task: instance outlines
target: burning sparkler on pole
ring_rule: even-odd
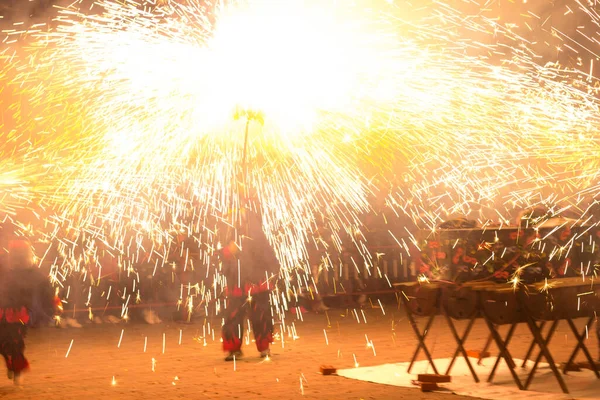
[[[234,119],[237,120],[243,118],[246,120],[244,134],[244,140],[242,158],[242,181],[244,189],[244,198],[248,200],[249,194],[249,188],[247,187],[248,177],[247,178],[248,170],[248,165],[247,154],[248,142],[249,128],[250,124],[254,121],[262,126],[264,123],[264,116],[262,112],[253,110],[246,110],[239,108],[237,108],[234,115]]]

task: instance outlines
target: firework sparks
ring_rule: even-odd
[[[375,269],[361,229],[360,214],[371,209],[370,200],[385,197],[386,207],[408,216],[418,225],[432,227],[454,213],[509,220],[510,209],[543,203],[580,209],[598,193],[598,107],[593,62],[585,65],[585,72],[569,70],[556,63],[538,63],[535,44],[511,23],[501,24],[483,12],[480,16],[437,2],[426,18],[404,4],[385,2],[368,9],[358,4],[341,6],[335,2],[235,1],[210,8],[194,2],[170,3],[166,6],[142,7],[136,2],[102,0],[94,4],[102,12],[91,14],[74,6],[61,10],[56,27],[33,26],[28,32],[18,26],[5,32],[9,43],[24,35],[28,46],[3,52],[10,95],[19,99],[11,105],[16,132],[28,132],[8,159],[36,154],[25,164],[52,178],[39,185],[37,175],[8,167],[0,178],[0,211],[15,209],[15,199],[29,201],[32,192],[41,193],[56,212],[45,220],[44,241],[57,243],[52,278],[63,286],[72,271],[102,284],[112,262],[127,279],[126,289],[91,285],[87,297],[109,302],[117,291],[123,300],[122,317],[127,317],[130,304],[143,300],[137,287],[140,259],[152,266],[152,275],[202,268],[217,283],[212,287],[184,281],[178,305],[189,310],[215,299],[224,281],[213,260],[214,252],[237,224],[248,193],[262,211],[263,227],[282,262],[287,280],[299,286],[310,286],[309,271],[293,272],[298,263],[308,258],[307,247],[323,223],[330,229],[331,253],[350,243],[366,261],[368,275]],[[591,48],[556,30],[572,53]],[[594,22],[600,18],[580,3],[578,9]],[[323,258],[326,269],[334,269],[333,256]],[[409,248],[390,231],[397,244]],[[247,155],[244,150],[246,128],[248,132]]]

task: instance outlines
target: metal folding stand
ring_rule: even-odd
[[[527,362],[529,361],[529,357],[530,357],[534,349],[536,344],[535,340],[532,340],[532,341],[523,360],[523,362],[521,366],[522,368],[526,367]],[[539,328],[541,332],[542,331],[543,331],[546,321],[542,321]]]
[[[549,355],[547,347],[558,325],[559,320],[554,320],[550,326],[545,338],[542,335],[543,330],[546,321],[542,321],[538,327],[537,322],[531,319],[531,324],[533,324],[534,328],[538,333],[538,337],[534,333],[534,339],[531,345],[524,361],[523,362],[523,368],[528,360],[528,359],[536,345],[540,346],[540,351],[538,354],[530,371],[524,386],[527,391],[532,382],[538,366],[543,356],[545,356],[544,347]],[[564,393],[568,393],[566,386],[554,364],[555,363],[549,361],[552,369]]]
[[[435,313],[432,313],[429,317],[425,327],[422,332],[420,330],[409,305],[409,300],[406,295],[402,294],[401,297],[405,306],[408,318],[417,338],[419,342],[406,372],[410,373],[415,362],[421,349],[422,348],[435,374],[439,374],[432,357],[426,345],[425,340],[429,332],[435,318]]]
[[[504,338],[503,340],[498,331],[499,326],[497,326],[492,322],[484,309],[482,311],[484,319],[490,331],[492,338],[498,347],[500,352],[489,376],[487,381],[491,383],[501,360],[504,359],[517,386],[521,390],[525,389],[515,370],[516,366],[508,349],[508,346],[516,328],[519,322],[513,322],[510,327],[505,340]]]
[[[471,318],[470,318],[466,328],[461,337],[459,335],[453,321],[448,312],[446,304],[444,307],[444,314],[453,336],[457,344],[457,347],[452,357],[448,366],[445,374],[449,375],[456,359],[460,353],[463,357],[476,383],[480,381],[469,359],[467,352],[464,347],[467,338],[477,318],[477,315],[475,315]]]
[[[588,319],[585,326],[583,331],[579,333],[576,326],[570,318],[566,319],[577,340],[577,344],[563,370],[563,374],[567,374],[567,369],[574,361],[576,357],[579,350],[581,349],[585,355],[589,363],[597,378],[600,379],[600,374],[598,368],[587,347],[584,342],[590,329],[594,323],[596,317],[592,315]]]
[[[542,356],[545,358],[549,365],[563,392],[564,393],[568,394],[569,392],[562,376],[556,366],[553,358],[548,348],[549,342],[558,324],[558,320],[554,320],[545,339],[542,335],[541,328],[543,325],[538,326],[534,319],[527,313],[526,318],[527,324],[534,338],[535,344],[540,347],[540,351],[530,372],[524,387],[526,389],[528,388],[532,381],[538,365],[541,360]]]
[[[485,358],[483,355],[488,352],[490,346],[493,340],[493,335],[490,333],[487,338],[483,348],[480,353],[480,355],[478,359],[477,365],[481,365],[484,358]]]

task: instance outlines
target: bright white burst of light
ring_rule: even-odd
[[[263,212],[263,225],[287,267],[306,258],[306,243],[311,241],[322,214],[334,235],[335,248],[342,249],[339,232],[345,232],[364,258],[370,259],[355,228],[362,212],[367,211],[374,180],[385,190],[375,195],[395,211],[409,214],[415,221],[431,227],[452,213],[470,213],[472,205],[490,207],[492,216],[507,203],[526,206],[541,200],[555,202],[593,195],[598,176],[598,100],[570,82],[573,75],[553,64],[540,65],[525,43],[496,21],[475,15],[464,15],[442,3],[432,6],[426,17],[409,21],[407,3],[402,8],[380,2],[370,8],[359,2],[321,1],[233,1],[209,10],[194,2],[143,11],[136,2],[98,1],[104,13],[92,15],[70,9],[63,11],[59,27],[48,32],[32,32],[24,59],[11,60],[15,86],[32,100],[35,118],[23,114],[20,129],[39,133],[35,141],[53,163],[60,187],[55,196],[65,219],[77,221],[78,229],[110,225],[114,246],[124,253],[126,231],[150,232],[157,247],[168,247],[172,232],[184,230],[207,243],[216,242],[215,221],[239,207],[246,111],[261,113],[265,121],[249,121],[248,184],[256,194]],[[516,43],[513,48],[486,41],[491,36]],[[486,38],[480,41],[459,35],[462,29]],[[492,61],[489,53],[500,54],[503,62]]]

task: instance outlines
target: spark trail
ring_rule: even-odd
[[[50,165],[55,189],[47,198],[57,206],[46,240],[59,242],[60,251],[72,260],[57,267],[78,270],[107,251],[130,276],[141,259],[165,269],[176,254],[189,269],[185,237],[192,239],[202,264],[207,264],[230,226],[235,228],[243,193],[250,193],[253,205],[262,210],[263,226],[291,280],[293,267],[309,257],[308,245],[323,248],[321,241],[329,241],[328,252],[339,252],[350,243],[368,263],[372,262],[361,233],[361,215],[371,210],[373,199],[384,200],[395,212],[407,214],[418,225],[433,226],[451,214],[480,210],[480,219],[504,217],[511,207],[524,207],[541,202],[570,205],[582,209],[583,198],[593,202],[598,182],[598,106],[593,75],[538,59],[533,41],[478,9],[470,13],[440,2],[419,10],[403,2],[380,2],[373,8],[360,3],[235,1],[225,3],[169,2],[163,6],[105,0],[94,3],[95,13],[73,6],[60,10],[57,26],[7,30],[8,43],[24,35],[25,47],[3,51],[12,96],[20,99],[15,106],[16,131],[28,132],[37,149],[43,149],[42,164]],[[62,236],[61,226],[66,224],[81,243],[80,255]],[[333,237],[320,238],[316,231],[325,224]],[[244,160],[244,130],[248,129],[248,154]]]

